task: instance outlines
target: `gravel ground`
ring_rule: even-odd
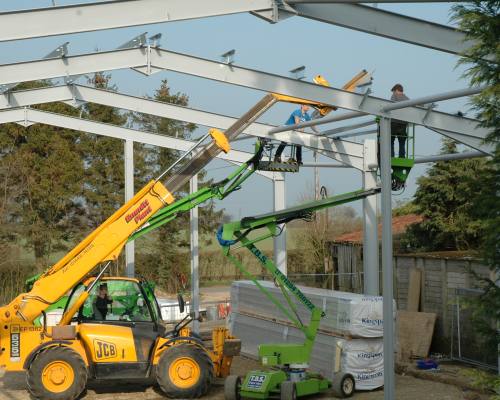
[[[486,398],[469,392],[465,393],[460,389],[454,386],[431,381],[418,379],[410,376],[402,376],[398,375],[396,379],[397,387],[397,399],[412,400],[449,400],[477,400]],[[90,382],[89,389],[81,398],[87,400],[126,400],[130,399],[141,400],[160,399],[165,398],[154,387],[150,386],[119,383],[104,383]],[[0,373],[0,400],[29,400],[30,396],[25,389],[25,379],[24,374]],[[238,356],[233,363],[233,373],[244,375],[248,370],[258,367],[257,362]],[[352,397],[356,400],[383,400],[383,389],[370,392],[359,392]],[[206,397],[208,399],[223,400],[223,381],[216,383]],[[321,396],[312,397],[320,399],[335,399],[331,394],[327,393]]]

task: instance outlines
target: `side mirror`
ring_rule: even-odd
[[[183,297],[182,294],[179,293],[177,297],[178,298],[178,302],[179,310],[181,314],[184,313],[185,309],[185,302]]]

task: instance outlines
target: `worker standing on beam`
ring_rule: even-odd
[[[304,103],[300,108],[292,112],[289,118],[285,123],[285,125],[293,125],[312,120],[311,117],[308,113],[310,107]],[[274,160],[276,162],[281,162],[281,155],[285,148],[287,144],[286,142],[282,142],[277,149]],[[298,145],[296,147],[296,155],[295,153],[296,160],[291,159],[290,161],[296,161],[300,165],[302,165],[302,146]]]
[[[391,122],[391,157],[395,157],[394,144],[395,140],[397,136],[399,147],[399,158],[406,158],[405,145],[408,134],[407,133],[407,123],[403,121],[392,119]],[[392,92],[391,100],[396,102],[408,100],[410,99],[404,94],[404,90],[402,84],[396,83],[391,90]]]

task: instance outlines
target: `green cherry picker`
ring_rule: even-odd
[[[254,155],[247,161],[240,166],[224,179],[205,187],[170,204],[161,209],[147,221],[148,222],[130,236],[129,241],[134,240],[167,223],[176,218],[179,213],[187,212],[199,205],[209,200],[214,199],[223,200],[230,194],[235,191],[240,189],[243,183],[258,170],[286,172],[297,172],[294,166],[288,166],[282,163],[272,163],[267,160],[268,155],[266,151],[267,145],[266,141],[258,139],[255,144],[255,148]]]
[[[313,304],[294,283],[290,281],[264,253],[256,247],[256,243],[281,233],[280,224],[284,224],[296,219],[310,219],[315,211],[364,198],[377,193],[379,188],[366,190],[360,190],[315,201],[287,209],[258,216],[244,218],[240,221],[225,224],[217,231],[217,238],[225,254],[246,277],[254,282],[263,293],[290,320],[294,326],[303,332],[305,339],[302,344],[263,344],[259,346],[258,353],[262,365],[273,369],[252,371],[247,374],[243,381],[237,376],[231,375],[225,379],[225,400],[238,400],[242,398],[258,399],[279,398],[283,400],[294,400],[299,397],[321,393],[331,388],[337,397],[350,397],[355,389],[354,377],[350,374],[336,371],[332,382],[319,374],[307,371],[321,318],[325,316],[324,312]],[[246,248],[255,256],[263,267],[270,272],[281,291],[288,307],[284,306],[276,297],[262,286],[255,276],[251,274],[231,251],[236,244],[238,248]],[[295,297],[301,305],[310,311],[311,317],[308,324],[304,323],[299,316],[296,305],[291,296]],[[257,238],[249,239],[249,234],[254,231],[259,231]]]

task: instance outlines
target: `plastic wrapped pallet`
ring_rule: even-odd
[[[342,371],[351,373],[355,378],[357,390],[371,390],[383,386],[383,339],[378,338],[362,339],[346,339],[337,337],[324,333],[319,333],[316,339],[311,358],[310,366],[311,370],[322,373],[326,377],[332,380],[336,362],[336,347],[340,345],[341,353],[340,367]],[[230,318],[231,332],[242,340],[242,353],[255,358],[258,356],[258,346],[262,343],[304,343],[304,334],[296,328],[263,318],[245,315],[233,312]]]
[[[299,286],[300,290],[318,307],[326,313],[326,317],[322,319],[320,327],[321,330],[343,336],[363,338],[374,338],[383,336],[383,299],[379,296],[371,296]],[[282,312],[250,281],[237,281],[232,284],[231,291],[231,298],[232,310],[237,313],[260,316],[278,320],[287,320]],[[286,306],[286,301],[280,291],[272,282],[264,281],[259,281],[260,284],[270,291]],[[296,303],[300,317],[305,321],[309,321],[310,313],[295,298],[291,299]],[[394,303],[394,311],[397,308]]]

